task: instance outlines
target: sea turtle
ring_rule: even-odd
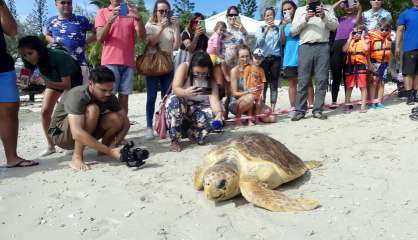
[[[211,200],[218,201],[226,200],[232,198],[241,193],[246,200],[260,207],[273,211],[302,211],[315,209],[320,205],[318,201],[299,198],[300,199],[290,199],[278,191],[272,190],[282,184],[293,180],[301,176],[310,169],[321,166],[321,162],[313,161],[304,162],[297,156],[291,152],[282,144],[278,141],[266,135],[257,133],[251,133],[237,137],[232,138],[218,145],[207,154],[201,165],[197,167],[194,176],[194,185],[197,190],[203,190],[207,198]]]

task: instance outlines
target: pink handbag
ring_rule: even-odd
[[[154,117],[154,133],[160,137],[161,139],[165,139],[167,136],[167,124],[165,116],[166,110],[166,103],[169,97],[171,90],[171,86],[170,86],[167,92],[167,93],[160,102],[158,111],[155,112]]]

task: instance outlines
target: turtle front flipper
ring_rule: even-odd
[[[322,166],[322,162],[318,161],[317,161],[311,160],[313,161],[304,161],[305,166],[310,170],[316,168],[320,167]]]
[[[203,190],[203,180],[205,168],[201,166],[198,166],[195,171],[194,176],[194,183],[195,189],[199,191],[202,190]]]
[[[250,202],[260,207],[276,212],[299,211],[303,211],[312,210],[320,206],[319,202],[315,200],[299,199],[291,199],[287,197],[283,194],[278,191],[268,189],[266,185],[254,178],[240,178],[240,190],[245,199]]]

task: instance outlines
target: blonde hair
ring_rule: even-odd
[[[226,23],[222,21],[218,21],[215,26],[213,31],[215,32],[222,27],[225,29],[227,29],[227,27]]]

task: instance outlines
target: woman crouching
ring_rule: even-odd
[[[203,51],[198,51],[192,57],[190,63],[187,62],[182,64],[177,68],[172,85],[173,92],[166,103],[166,116],[168,130],[171,141],[171,145],[170,149],[177,152],[181,151],[180,140],[183,134],[187,134],[190,140],[200,145],[204,145],[204,140],[208,133],[216,128],[222,120],[222,111],[217,84],[213,76],[213,66],[209,55]]]

